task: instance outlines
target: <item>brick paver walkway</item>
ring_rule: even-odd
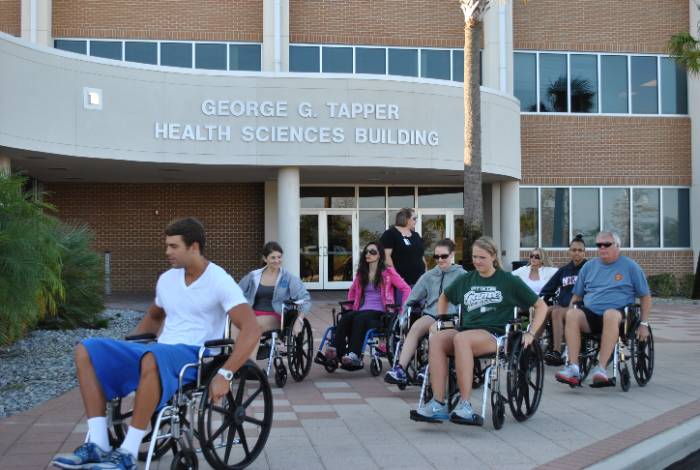
[[[411,422],[407,416],[417,401],[418,389],[410,388],[403,392],[370,375],[367,369],[350,373],[342,370],[330,374],[315,364],[309,376],[299,384],[290,379],[284,389],[273,388],[275,407],[273,428],[264,452],[250,468],[259,469],[284,469],[397,468],[408,469],[445,468],[572,469],[583,468],[700,414],[700,374],[696,374],[700,348],[700,309],[696,306],[658,304],[654,308],[652,319],[656,343],[656,368],[650,385],[640,389],[633,380],[630,392],[624,394],[619,387],[595,390],[587,387],[572,389],[553,380],[554,368],[547,367],[543,399],[537,412],[528,422],[518,423],[507,413],[504,427],[497,431],[492,428],[489,415],[483,428],[463,427],[448,423],[433,425]],[[0,469],[44,468],[55,452],[71,450],[82,442],[86,430],[79,393],[75,390],[28,411],[0,421]],[[317,294],[311,318],[315,339],[319,340],[329,321],[329,311],[337,294]],[[152,468],[170,468],[170,456],[166,457]],[[481,391],[475,391],[472,401],[480,403]],[[201,457],[200,468],[209,468]]]

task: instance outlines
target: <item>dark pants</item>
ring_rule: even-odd
[[[341,316],[336,328],[335,337],[335,345],[338,357],[344,356],[348,351],[353,352],[359,356],[361,353],[364,340],[366,333],[369,329],[381,326],[381,318],[384,312],[369,310],[347,312]]]

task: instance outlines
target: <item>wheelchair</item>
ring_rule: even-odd
[[[370,372],[372,376],[379,376],[383,369],[382,358],[386,356],[391,364],[393,357],[389,350],[388,343],[389,330],[402,307],[398,304],[387,304],[385,312],[381,319],[383,324],[378,328],[371,328],[365,333],[360,359],[364,359],[364,352],[368,350],[370,361]],[[330,360],[325,354],[326,348],[335,344],[335,333],[339,320],[342,315],[351,311],[353,301],[340,301],[340,310],[332,309],[332,315],[333,325],[327,328],[322,339],[315,357],[314,362],[323,366],[328,373],[334,373],[339,367],[351,371],[362,369],[364,365],[358,367],[342,365],[338,356]]]
[[[492,424],[495,429],[501,429],[505,420],[506,402],[515,420],[520,422],[525,421],[535,414],[541,400],[544,381],[544,366],[541,347],[537,340],[533,341],[529,347],[523,348],[521,341],[524,322],[516,307],[513,318],[506,326],[505,334],[497,338],[497,349],[495,353],[474,357],[474,368],[473,389],[478,388],[483,385],[482,404],[480,416],[482,424],[486,417],[488,404],[491,409]],[[461,400],[457,380],[455,358],[450,355],[448,368],[447,395],[448,411],[452,411]],[[454,327],[460,323],[461,308],[457,315],[442,315],[438,317],[437,331]],[[432,393],[429,380],[429,367],[428,365],[419,398],[419,407],[431,399]],[[413,421],[434,422],[412,410],[410,416]],[[501,392],[502,375],[505,375],[506,395]]]
[[[613,376],[607,382],[589,384],[592,388],[615,387],[619,378],[621,389],[626,393],[630,388],[632,375],[639,386],[644,387],[652,378],[654,367],[654,350],[653,333],[649,325],[649,336],[644,342],[638,339],[636,333],[641,321],[641,310],[637,303],[624,308],[620,330],[620,334],[613,350],[611,361],[613,365]],[[599,352],[601,335],[582,333],[581,348],[579,355],[579,363],[581,374],[581,383],[585,380],[589,373],[598,363],[597,359]],[[632,374],[629,370],[628,359],[631,363]]]
[[[264,332],[261,336],[261,342],[256,359],[261,360],[267,359],[266,374],[269,378],[273,366],[275,370],[274,380],[277,387],[283,388],[287,381],[289,371],[296,382],[302,381],[308,374],[310,370],[313,351],[313,336],[311,326],[308,319],[304,318],[301,331],[297,335],[293,335],[293,327],[298,315],[298,309],[303,301],[287,300],[284,304],[284,311],[280,323],[280,329]],[[280,342],[284,344],[285,348],[280,348]],[[283,363],[286,356],[287,366]]]
[[[406,305],[403,314],[395,316],[390,327],[387,339],[387,344],[388,356],[393,359],[391,362],[394,367],[397,365],[405,339],[414,323],[422,316],[422,304],[416,301]],[[428,333],[419,339],[415,353],[405,369],[407,377],[407,383],[396,384],[400,390],[405,390],[407,385],[422,385],[422,380],[423,372],[428,363]]]
[[[255,363],[249,360],[235,373],[229,390],[220,403],[209,403],[209,385],[230,355],[233,347],[233,339],[207,341],[199,351],[198,362],[185,365],[179,372],[179,386],[173,398],[151,418],[151,425],[144,438],[137,458],[145,463],[145,470],[149,469],[152,462],[170,451],[174,454],[170,469],[198,469],[198,454],[203,454],[206,461],[212,468],[231,470],[244,468],[252,463],[261,453],[267,441],[272,424],[273,412],[272,393],[265,374]],[[131,396],[111,400],[107,405],[107,416],[111,444],[116,447],[123,441],[131,415]],[[127,337],[127,341],[151,342],[157,338],[152,333]],[[183,385],[185,372],[194,367],[197,372],[196,381]],[[209,350],[219,350],[216,354],[211,355]]]

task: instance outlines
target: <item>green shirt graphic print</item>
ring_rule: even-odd
[[[504,334],[506,325],[513,317],[514,307],[528,308],[536,303],[538,296],[519,278],[498,268],[491,277],[484,278],[475,271],[463,274],[459,277],[444,290],[445,295],[451,303],[462,306],[460,329],[483,329],[498,335]]]

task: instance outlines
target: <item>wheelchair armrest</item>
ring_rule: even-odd
[[[393,304],[386,304],[385,307],[385,311],[386,309],[387,313],[391,313],[395,312],[400,311],[401,307],[402,307],[401,304],[397,304],[395,303]]]
[[[354,303],[354,301],[350,300],[346,300],[344,301],[340,301],[339,304],[341,308],[340,314],[351,310]]]
[[[305,302],[304,300],[288,299],[283,302],[284,306],[293,309],[295,309],[304,304]]]
[[[226,339],[211,340],[204,343],[205,348],[213,348],[225,346],[230,346],[234,345],[234,340],[229,338],[224,338]]]
[[[441,322],[452,321],[455,319],[456,315],[452,314],[444,314],[440,315],[437,315],[436,320]]]
[[[141,334],[126,336],[124,339],[127,341],[146,342],[150,341],[154,341],[158,338],[155,334],[151,333],[143,333],[145,334]]]
[[[405,306],[408,307],[414,308],[419,307],[421,306],[422,302],[418,300],[412,300],[414,301],[407,302]]]

